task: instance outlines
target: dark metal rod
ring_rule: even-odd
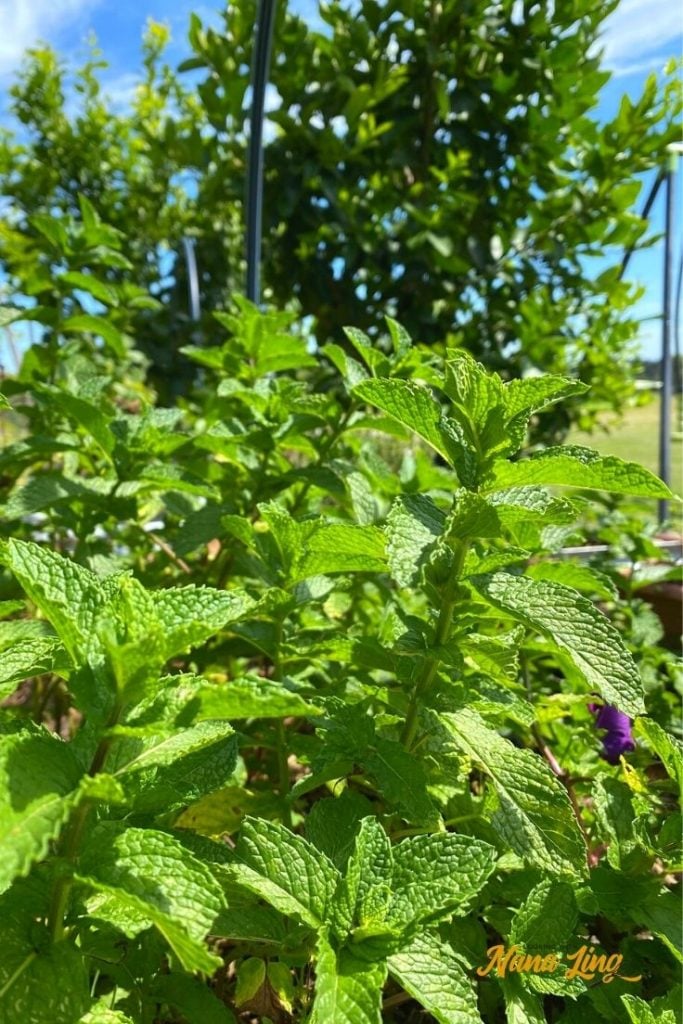
[[[671,315],[673,275],[674,219],[674,179],[677,156],[670,154],[664,173],[666,183],[665,232],[663,298],[661,374],[660,432],[659,441],[659,474],[664,483],[671,484],[671,418],[673,379],[673,365],[671,355]],[[669,502],[664,499],[659,501],[659,520],[661,525],[668,517]]]
[[[254,303],[260,303],[260,273],[262,234],[263,181],[263,130],[265,95],[269,71],[275,15],[275,0],[260,0],[256,26],[251,82],[252,88],[246,207],[246,246],[247,268],[246,295]]]
[[[198,274],[195,247],[195,239],[188,237],[183,237],[183,244],[188,277],[188,294],[191,319],[196,322],[199,321],[201,313]]]
[[[648,216],[656,198],[660,187],[666,176],[666,170],[661,168],[653,184],[640,216],[644,221]],[[625,251],[620,268],[619,275],[619,281],[623,278],[631,258],[635,249],[635,243]]]

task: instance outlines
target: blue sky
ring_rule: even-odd
[[[66,58],[77,59],[85,54],[88,34],[94,31],[110,67],[106,75],[108,91],[116,102],[124,103],[134,87],[139,66],[140,40],[146,20],[150,18],[171,24],[172,41],[169,59],[180,60],[187,54],[186,29],[190,11],[195,10],[203,20],[214,20],[220,4],[185,0],[9,0],[0,0],[4,29],[0,42],[0,97],[5,92],[20,62],[23,51],[40,40],[49,42]],[[668,59],[681,53],[682,18],[678,4],[672,0],[624,0],[607,21],[603,40],[607,67],[614,73],[604,91],[598,115],[607,119],[614,114],[624,92],[637,96],[648,73],[660,70]],[[656,316],[661,312],[661,279],[662,249],[661,245],[634,257],[630,273],[646,287],[645,295],[638,308],[638,315],[644,318]],[[655,359],[659,350],[660,328],[658,322],[645,320],[641,332],[643,355]],[[292,8],[313,21],[317,10],[317,0],[289,0]],[[679,225],[683,206],[682,172],[678,177],[676,201]],[[654,224],[660,225],[664,213],[661,195],[653,211]],[[645,184],[639,206],[643,203],[649,182]]]

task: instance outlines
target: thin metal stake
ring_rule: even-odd
[[[246,207],[246,246],[247,268],[246,293],[248,299],[258,304],[260,300],[260,273],[262,233],[263,179],[263,130],[265,95],[267,85],[275,17],[275,0],[260,0],[256,28],[251,82],[252,88]]]
[[[660,412],[659,461],[659,475],[666,484],[671,484],[671,418],[673,379],[673,366],[671,356],[671,308],[674,234],[673,230],[674,212],[674,181],[677,159],[676,154],[669,154],[665,174],[666,189],[663,300],[661,374],[662,383]],[[668,518],[669,502],[663,498],[659,503],[659,521],[661,525]]]
[[[196,322],[199,321],[201,313],[198,274],[195,247],[195,239],[188,237],[183,237],[183,244],[188,276],[188,286],[189,302],[191,319]]]

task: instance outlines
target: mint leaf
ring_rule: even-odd
[[[76,800],[76,791],[82,771],[68,745],[45,730],[35,727],[0,737],[0,892],[5,891],[16,876],[27,874],[33,863],[46,855],[50,841],[57,837]]]
[[[491,778],[498,796],[499,808],[493,814],[492,825],[505,845],[517,853],[531,865],[542,868],[552,875],[584,875],[586,870],[586,852],[584,842],[565,790],[540,757],[527,750],[519,749],[487,727],[477,714],[467,709],[462,709],[456,714],[442,714],[441,718],[461,750]]]
[[[578,918],[577,904],[572,886],[565,881],[547,880],[534,887],[514,916],[507,946],[517,946],[528,955],[542,960],[554,954],[559,963],[567,951],[577,949],[580,943],[574,941]],[[581,995],[586,987],[580,979],[565,979],[563,969],[546,973],[533,972],[525,975],[525,986],[537,992],[561,995]]]
[[[636,734],[644,737],[649,747],[661,760],[669,776],[678,784],[679,792],[683,794],[683,743],[668,733],[651,718],[640,718],[635,724]]]
[[[35,384],[32,389],[46,398],[51,408],[60,410],[64,416],[84,429],[85,433],[91,437],[98,446],[101,452],[110,462],[115,443],[115,437],[110,428],[110,418],[106,416],[98,406],[82,398],[51,385],[43,384]]]
[[[175,809],[225,785],[233,773],[237,755],[237,741],[233,729],[226,720],[206,720],[175,732],[146,737],[136,742],[134,730],[125,729],[126,740],[118,746],[108,764],[109,771],[114,771],[114,766],[129,755],[131,745],[141,745],[139,752],[113,774],[123,786],[128,799],[137,810],[150,812]]]
[[[307,539],[303,553],[294,563],[293,580],[304,579],[311,576],[350,572],[371,572],[380,573],[386,570],[385,543],[383,532],[378,528],[373,526],[359,526],[348,524],[324,524],[315,529]]]
[[[319,800],[313,804],[307,816],[305,826],[307,839],[320,850],[325,853],[340,871],[344,871],[354,847],[355,839],[361,820],[372,813],[372,806],[367,798],[348,788],[339,795]]]
[[[432,921],[465,908],[468,902],[483,886],[494,868],[496,857],[494,847],[475,839],[453,833],[439,833],[405,839],[394,847],[393,893],[388,915],[389,920],[401,923]]]
[[[529,566],[525,573],[530,577],[537,580],[544,580],[560,584],[601,600],[614,601],[617,596],[617,590],[609,576],[589,566],[570,561],[559,562],[537,562]]]
[[[401,951],[390,956],[388,962],[389,974],[440,1024],[481,1024],[481,1018],[476,1008],[477,1002],[476,990],[461,962],[447,945],[436,934],[425,932],[412,938]]]
[[[299,918],[306,923],[318,929],[327,918],[329,907],[340,879],[340,874],[326,856],[301,837],[295,835],[283,826],[266,820],[246,817],[243,822],[231,869],[234,880],[269,903],[282,913]]]
[[[201,705],[201,717],[214,718],[222,717],[229,719],[301,717],[320,714],[319,710],[281,682],[258,676],[245,675],[220,683],[212,683],[205,681],[197,688],[196,697]]]
[[[649,1004],[642,999],[634,995],[628,994],[621,996],[621,1000],[626,1009],[631,1024],[676,1024],[676,1015],[674,1011],[666,1009],[655,1013]]]
[[[78,1024],[134,1024],[133,1020],[122,1012],[117,1010],[110,1009],[107,1005],[107,1000],[105,996],[105,999],[101,1000],[79,1019]]]
[[[477,591],[495,606],[526,625],[549,636],[559,651],[567,656],[586,682],[590,690],[597,690],[606,701],[631,716],[642,714],[644,709],[642,685],[637,668],[619,633],[604,615],[588,600],[569,588],[557,583],[504,573],[496,573],[488,576],[472,577],[471,582]]]
[[[74,661],[80,662],[93,633],[98,614],[103,604],[113,592],[112,584],[116,585],[117,577],[100,577],[78,564],[34,543],[10,539],[2,547],[1,559],[18,581],[28,596],[53,625]]]
[[[381,994],[387,972],[386,963],[371,963],[360,959],[348,950],[334,951],[325,934],[319,936],[316,964],[315,994],[311,1019],[311,1024],[381,1024]]]
[[[376,818],[368,817],[362,820],[353,851],[348,862],[346,874],[335,896],[335,909],[346,928],[365,928],[375,923],[383,923],[389,905],[392,868],[392,851],[388,837]]]
[[[235,1016],[207,985],[197,978],[177,973],[159,974],[153,981],[150,994],[156,1002],[168,1005],[180,1011],[189,1024],[236,1024]]]
[[[423,439],[448,462],[453,465],[454,438],[449,436],[449,432],[442,422],[441,407],[429,389],[417,383],[395,378],[374,378],[359,382],[353,388],[353,395],[378,408]]]
[[[0,653],[0,699],[3,699],[13,692],[17,685],[27,678],[51,672],[61,675],[68,672],[70,665],[69,660],[60,641],[56,637],[46,636],[38,636],[22,640]]]
[[[400,586],[409,586],[418,580],[421,567],[428,561],[429,553],[443,531],[446,519],[445,515],[427,495],[403,495],[395,499],[386,519],[385,530],[387,539],[386,552],[391,575]]]
[[[655,498],[671,498],[672,494],[668,487],[651,472],[638,464],[626,461],[614,456],[602,456],[593,450],[577,446],[564,446],[542,450],[528,458],[513,462],[497,462],[494,468],[489,488],[494,489],[534,484],[544,484],[596,489],[613,493]]]
[[[418,824],[435,825],[439,820],[440,816],[428,792],[427,777],[423,766],[418,758],[408,752],[399,742],[375,736],[370,747],[364,752],[359,752],[358,759],[376,783],[384,797],[393,805],[398,808],[407,820]]]
[[[636,816],[630,788],[618,779],[602,776],[597,779],[593,788],[593,805],[600,836],[606,841],[606,853],[608,862],[617,870],[624,866],[623,862],[627,856],[637,845],[633,827]]]
[[[80,859],[77,878],[82,883],[114,897],[121,906],[142,914],[160,931],[186,970],[212,973],[223,961],[208,952],[204,941],[224,903],[222,891],[207,866],[199,861],[171,835],[149,829],[126,827],[122,824],[110,822],[98,825],[89,836]]]
[[[164,633],[163,656],[166,661],[177,654],[198,646],[230,623],[237,620],[247,613],[254,603],[243,590],[223,591],[192,585],[151,592],[151,598],[155,616]]]
[[[510,380],[504,385],[506,412],[509,418],[515,417],[523,413],[528,416],[566,398],[584,394],[590,389],[582,381],[547,375]]]
[[[42,922],[47,912],[46,898],[34,879],[27,879],[20,882],[0,899],[0,942],[3,946],[0,961],[0,1020],[25,1024],[45,1024],[49,1021],[78,1021],[90,1003],[88,973],[86,963],[80,951],[70,942],[51,943],[47,927]]]

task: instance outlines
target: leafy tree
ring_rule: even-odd
[[[653,75],[636,103],[625,97],[614,120],[601,126],[592,113],[609,74],[600,68],[599,31],[614,5],[560,0],[551,7],[513,0],[501,2],[362,0],[357,4],[337,2],[321,6],[324,33],[306,25],[280,4],[272,78],[281,106],[269,116],[276,130],[266,149],[264,294],[281,305],[295,300],[303,314],[315,316],[320,343],[337,336],[348,319],[373,333],[383,313],[395,314],[421,342],[459,344],[505,375],[540,369],[576,375],[592,385],[591,403],[565,404],[543,417],[542,431],[561,434],[572,417],[588,423],[596,405],[621,406],[631,393],[633,342],[638,329],[629,312],[635,294],[613,267],[594,272],[592,257],[619,259],[621,247],[642,240],[645,226],[632,211],[640,188],[634,176],[656,164],[675,130],[676,85],[659,86]],[[30,290],[30,275],[21,258],[25,235],[35,238],[31,215],[77,211],[77,193],[85,194],[105,222],[125,233],[124,252],[141,287],[151,287],[162,301],[161,309],[139,315],[140,345],[150,356],[167,393],[189,375],[177,352],[195,334],[208,344],[220,340],[209,316],[196,330],[187,318],[186,280],[179,240],[186,232],[196,238],[204,309],[219,308],[241,287],[248,86],[256,5],[251,1],[227,6],[220,31],[203,27],[196,14],[191,19],[186,83],[163,63],[164,29],[151,25],[145,41],[143,80],[129,113],[113,113],[97,80],[102,64],[96,55],[75,78],[81,101],[73,114],[66,110],[65,70],[47,49],[33,52],[13,93],[13,108],[23,128],[17,142],[6,137],[0,152],[0,187],[9,201],[14,233],[0,239],[0,258],[18,292]]]

